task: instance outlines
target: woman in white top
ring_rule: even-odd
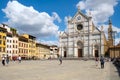
[[[21,56],[19,54],[18,60],[20,64],[21,62]]]
[[[5,57],[2,57],[2,63],[4,67],[5,65]]]

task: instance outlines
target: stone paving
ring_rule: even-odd
[[[5,66],[2,66],[2,64],[0,64],[0,80],[120,80],[120,77],[119,77],[116,69],[112,64],[111,62],[107,62],[105,63],[105,67],[104,69],[100,69],[100,65],[96,67],[95,65],[95,61],[89,60],[90,61],[74,60],[64,60],[62,65],[59,65],[59,61],[55,60],[46,60],[42,61],[40,60],[34,61],[30,60],[32,61],[22,61],[21,63],[15,62],[10,62],[10,64]]]

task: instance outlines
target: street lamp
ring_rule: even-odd
[[[89,33],[90,35],[89,26],[89,21],[90,17],[87,19],[88,23],[88,59],[90,57],[89,48],[90,47],[89,42]]]
[[[101,34],[102,32],[100,30],[100,56],[102,56],[101,53]]]

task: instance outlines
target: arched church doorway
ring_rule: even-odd
[[[83,43],[80,41],[77,42],[78,50],[78,57],[83,57]]]
[[[94,48],[94,53],[95,57],[99,57],[99,50],[97,49],[99,49],[98,45],[95,45]]]
[[[67,57],[67,53],[66,49],[68,48],[64,47],[64,57]]]
[[[67,57],[66,51],[64,51],[64,57]]]

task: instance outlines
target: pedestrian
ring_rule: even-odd
[[[97,67],[98,65],[99,61],[98,63],[99,59],[98,57],[95,57],[95,63]]]
[[[21,63],[21,56],[19,54],[18,59],[19,63]]]
[[[62,63],[62,58],[58,53],[57,55],[58,59],[60,63],[59,65],[63,64]]]
[[[2,63],[4,67],[5,65],[5,57],[2,57]]]
[[[104,67],[104,63],[105,63],[103,56],[101,56],[100,59],[101,69],[105,68]]]
[[[6,63],[9,64],[9,56],[7,54],[6,59]]]

